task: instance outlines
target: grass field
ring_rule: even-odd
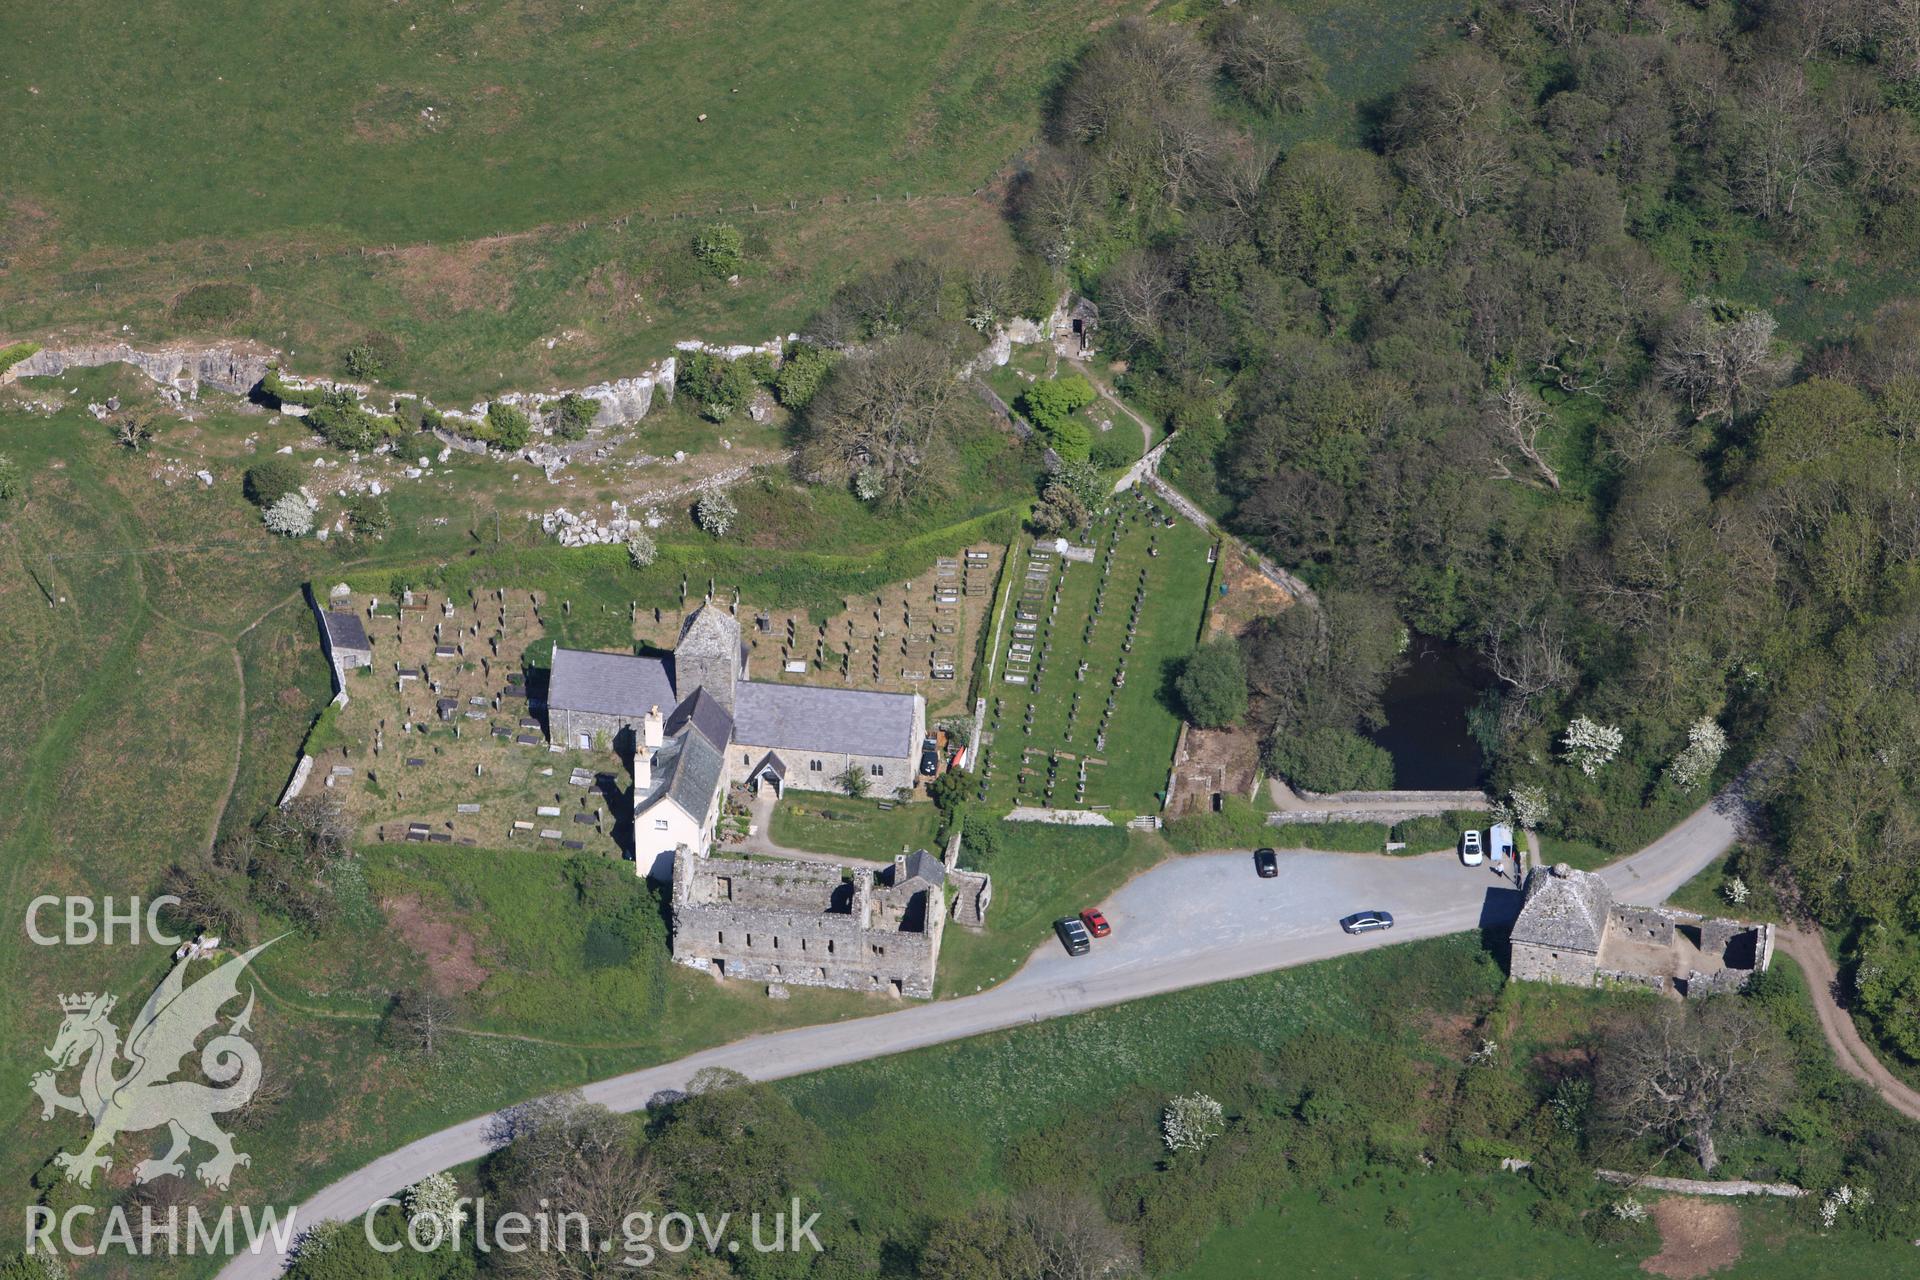
[[[1169,688],[1178,663],[1194,646],[1208,579],[1208,536],[1182,520],[1167,524],[1158,507],[1126,497],[1092,527],[1093,564],[1076,563],[1049,552],[1030,558],[1031,539],[1014,547],[1011,596],[994,639],[994,676],[981,686],[989,708],[982,768],[987,805],[998,812],[1019,805],[1112,809],[1123,814],[1157,811],[1180,725]]]
[[[770,834],[775,843],[809,851],[886,861],[904,847],[936,851],[936,838],[940,825],[940,811],[928,802],[899,803],[882,810],[878,801],[796,790],[782,798],[775,809]]]
[[[798,1078],[776,1086],[826,1135],[819,1169],[840,1248],[853,1255],[870,1236],[913,1237],[927,1220],[961,1214],[975,1199],[1014,1196],[1063,1174],[1115,1217],[1192,1231],[1178,1241],[1146,1240],[1148,1251],[1184,1261],[1150,1273],[1189,1279],[1294,1274],[1354,1280],[1462,1280],[1489,1275],[1578,1280],[1634,1276],[1659,1246],[1651,1229],[1609,1245],[1534,1210],[1545,1198],[1529,1176],[1500,1172],[1492,1155],[1457,1152],[1429,1167],[1422,1155],[1446,1151],[1448,1112],[1482,1091],[1504,1115],[1530,1111],[1608,1019],[1651,1006],[1646,994],[1506,984],[1500,963],[1471,935],[1457,935],[1201,988]],[[1880,1243],[1857,1231],[1818,1233],[1803,1207],[1767,1202],[1741,1205],[1737,1262],[1718,1276],[1813,1280],[1844,1273],[1889,1278],[1911,1271],[1910,1232]],[[1845,1091],[1793,973],[1779,1016],[1805,1066],[1803,1113],[1726,1148],[1724,1176],[1789,1169],[1836,1138],[1811,1117],[1851,1115]],[[1315,1115],[1271,1166],[1237,1166],[1234,1146],[1186,1178],[1157,1138],[1167,1098],[1194,1088],[1221,1099],[1230,1115]],[[1489,1033],[1501,1041],[1490,1090],[1477,1090],[1462,1075],[1468,1056]],[[1361,1127],[1334,1163],[1315,1159],[1314,1133]],[[1158,1194],[1185,1196],[1191,1216],[1151,1218]],[[1396,1079],[1409,1092],[1398,1100],[1374,1091]],[[1686,1175],[1691,1162],[1680,1156],[1660,1171]],[[1522,1125],[1524,1150],[1548,1139]]]
[[[770,8],[728,1],[667,10],[631,0],[588,6],[544,0],[507,0],[428,10],[351,0],[320,13],[286,0],[192,4],[163,0],[132,13],[99,2],[10,12],[0,32],[34,71],[0,154],[18,197],[46,207],[74,242],[91,245],[341,231],[378,242],[459,240],[633,208],[663,211],[806,197],[967,191],[986,183],[1034,131],[1034,108],[1052,65],[1075,47],[1108,4],[985,0],[937,9],[864,0],[854,6],[801,3]]]
[[[1782,918],[1781,906],[1772,897],[1765,884],[1748,883],[1748,898],[1737,906],[1726,895],[1725,890],[1730,880],[1729,864],[1733,855],[1726,855],[1717,859],[1679,889],[1668,900],[1669,905],[1709,916],[1725,916],[1743,919],[1776,921]]]
[[[0,144],[9,189],[0,200],[0,309],[22,336],[87,325],[153,338],[187,331],[244,334],[293,350],[304,367],[329,368],[369,328],[403,340],[408,374],[429,393],[478,396],[503,385],[632,373],[683,336],[759,341],[798,323],[849,275],[912,252],[965,264],[1011,258],[998,200],[1006,165],[1038,135],[1043,94],[1088,31],[1139,0],[975,0],[930,8],[881,0],[753,6],[733,1],[665,9],[646,0],[491,0],[438,10],[353,0],[319,11],[285,0],[152,3],[134,12],[91,1],[0,13],[0,37],[20,58],[5,84],[14,109]],[[749,238],[739,285],[697,280],[686,250],[695,227],[721,209]],[[235,286],[212,311],[185,300],[201,284]]]
[[[1642,1277],[1646,1249],[1597,1244],[1557,1231],[1540,1229],[1527,1214],[1542,1197],[1527,1181],[1508,1175],[1469,1176],[1441,1171],[1414,1178],[1369,1177],[1331,1196],[1305,1191],[1287,1192],[1248,1221],[1216,1232],[1177,1280],[1268,1274],[1348,1280],[1476,1280],[1490,1275],[1578,1280]],[[1791,1209],[1772,1201],[1739,1203],[1740,1234],[1746,1247],[1737,1261],[1711,1274],[1731,1280],[1811,1280],[1835,1274],[1830,1244],[1793,1221]],[[1855,1232],[1847,1237],[1845,1275],[1876,1279],[1910,1274],[1912,1246],[1900,1241],[1875,1242]]]

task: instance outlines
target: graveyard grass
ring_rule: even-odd
[[[625,830],[623,790],[631,784],[630,770],[609,743],[552,752],[525,697],[506,694],[508,679],[522,670],[521,656],[541,642],[543,616],[559,606],[514,589],[503,599],[483,591],[477,603],[459,596],[453,615],[442,616],[443,597],[423,592],[414,599],[426,611],[401,618],[389,599],[367,623],[377,662],[348,672],[349,703],[333,716],[328,741],[311,751],[316,761],[309,786],[314,794],[335,793],[355,820],[362,841],[413,839],[407,828],[417,825],[433,841],[509,848],[521,844],[559,854],[569,840],[606,859],[624,856],[616,835]],[[439,659],[436,633],[458,656]],[[444,699],[454,704],[450,719],[441,718],[437,704]],[[421,673],[401,682],[395,668]]]
[[[1210,536],[1185,521],[1150,523],[1156,508],[1124,495],[1093,525],[1094,564],[1052,558],[1043,583],[1027,577],[1030,537],[1015,545],[1008,573],[1013,593],[994,638],[992,679],[983,683],[989,741],[981,757],[986,805],[998,814],[1018,805],[1111,809],[1114,820],[1158,811],[1181,722],[1170,686],[1178,664],[1194,647],[1208,589]],[[1130,652],[1122,652],[1143,569],[1145,595]],[[1033,662],[1009,663],[1011,645],[1031,640]],[[1103,747],[1097,743],[1103,709],[1110,694],[1116,702]],[[1059,760],[1052,796],[1045,791],[1050,752],[1077,757]],[[1039,616],[1030,635],[1015,633],[1022,608]],[[1078,770],[1088,756],[1107,763],[1088,766],[1085,796],[1077,795]],[[1111,543],[1112,567],[1101,595],[1102,568]],[[1126,685],[1114,688],[1121,659],[1126,661]],[[1008,673],[1027,674],[1029,684],[1007,683]],[[1085,679],[1076,678],[1080,662],[1088,664]]]

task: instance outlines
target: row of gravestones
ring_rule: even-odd
[[[1131,652],[1147,593],[1148,571],[1144,566],[1140,572],[1120,656],[1096,732],[1095,749],[1104,751],[1110,722],[1117,706],[1117,692],[1125,687],[1127,657]],[[1114,557],[1127,526],[1129,513],[1123,508],[1116,516],[1105,540],[1101,579],[1096,589],[1094,606],[1083,635],[1083,644],[1091,644],[1098,618],[1104,615],[1104,596]],[[1059,606],[1065,570],[1064,560],[1060,566],[1060,581],[1055,582],[1050,612],[1041,635],[1041,645],[1022,724],[1023,735],[1032,736],[1034,721],[1033,696],[1037,695],[1046,657],[1051,653],[1051,622]],[[1149,555],[1157,557],[1159,529],[1167,518],[1157,505],[1143,495],[1137,495],[1137,504],[1154,526],[1149,538]],[[990,752],[984,750],[978,796],[984,801],[994,770]],[[1064,740],[1071,743],[1080,708],[1080,693],[1076,691],[1069,710]],[[1051,804],[1058,770],[1050,765],[1047,782],[1039,799]],[[1082,760],[1076,781],[1076,801],[1084,801],[1088,768]],[[1005,699],[995,696],[993,725],[998,726]],[[1084,659],[1078,666],[1075,679],[1084,681],[1091,667]],[[1028,601],[1037,599],[1036,593],[1026,592],[1021,599]],[[1023,767],[1019,778],[1024,782],[1030,772]]]

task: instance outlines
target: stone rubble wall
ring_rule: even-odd
[[[248,396],[277,364],[280,352],[253,344],[225,343],[200,346],[173,343],[147,348],[123,341],[51,343],[0,374],[0,386],[22,377],[57,376],[70,369],[125,363],[152,380],[191,399],[203,385],[238,396]],[[580,394],[601,405],[592,425],[603,428],[627,425],[645,419],[658,395],[670,401],[676,392],[679,355],[669,355],[654,362],[639,374],[580,387],[505,393],[495,398],[535,415],[569,394]],[[730,360],[758,354],[780,362],[787,342],[797,340],[792,334],[755,345],[715,345],[692,339],[676,342],[676,352],[707,352]],[[299,390],[348,390],[364,401],[374,397],[375,389],[360,383],[298,374],[282,369],[279,376],[288,388]],[[484,398],[466,408],[443,410],[452,424],[482,421],[492,401]],[[470,452],[484,452],[485,445],[450,431],[435,431],[442,443]],[[432,406],[427,398],[402,391],[390,393],[393,406],[409,400]],[[289,405],[295,415],[305,411]]]
[[[1794,1184],[1690,1179],[1647,1176],[1621,1171],[1599,1169],[1595,1171],[1596,1179],[1610,1184],[1678,1194],[1727,1197],[1768,1196],[1787,1198],[1807,1197],[1811,1192]]]

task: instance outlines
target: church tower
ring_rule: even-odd
[[[674,685],[676,698],[683,700],[702,687],[732,716],[735,709],[735,682],[744,675],[744,657],[738,621],[729,611],[712,600],[708,600],[685,619],[674,651]]]

